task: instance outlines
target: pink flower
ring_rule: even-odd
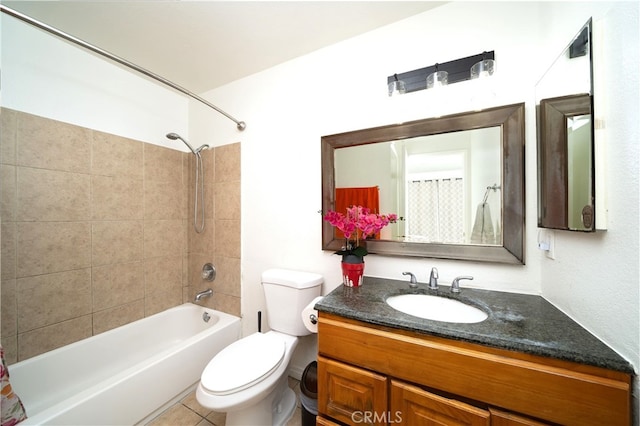
[[[346,209],[346,215],[338,212],[332,211],[327,212],[324,219],[343,233],[346,239],[346,249],[338,252],[340,254],[347,254],[358,248],[358,241],[360,234],[364,240],[370,236],[378,234],[382,229],[390,223],[395,223],[398,218],[396,214],[380,215],[375,213],[371,213],[370,209],[360,206],[351,206]],[[348,240],[355,234],[356,242],[354,247]],[[366,255],[366,250],[362,247],[358,249],[360,253],[364,252]]]

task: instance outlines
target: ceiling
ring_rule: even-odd
[[[316,50],[439,6],[446,2],[422,1],[225,1],[136,0],[132,1],[1,1],[4,5],[140,66],[195,93],[201,93]]]

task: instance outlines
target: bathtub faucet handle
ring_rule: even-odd
[[[210,297],[213,295],[213,291],[210,287],[209,289],[199,292],[195,295],[195,300],[193,301],[197,302],[206,297]]]
[[[216,276],[216,269],[211,263],[207,263],[203,266],[202,273],[202,279],[211,282],[215,280]]]

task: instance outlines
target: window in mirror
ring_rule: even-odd
[[[568,197],[568,229],[587,230],[593,226],[592,210],[593,200],[593,168],[591,164],[593,155],[591,140],[591,114],[584,114],[567,118],[567,153]]]
[[[465,201],[464,192],[466,155],[466,151],[444,151],[440,152],[407,155],[407,166],[404,180],[406,199],[406,230],[404,237],[407,241],[438,242],[457,244],[465,242],[464,221]]]

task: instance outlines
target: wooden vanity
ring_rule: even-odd
[[[318,425],[348,424],[411,425],[555,425],[631,425],[631,373],[592,365],[512,350],[362,321],[319,309],[318,347]]]
[[[318,333],[319,342],[318,375],[320,424],[329,424],[333,421],[348,424],[361,424],[370,419],[375,424],[404,424],[413,426],[425,424],[516,425],[560,424],[567,425],[630,425],[630,375],[600,368],[507,351],[399,330],[379,327],[321,312]]]

